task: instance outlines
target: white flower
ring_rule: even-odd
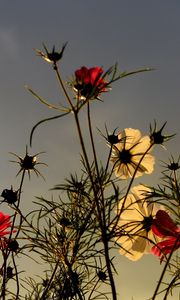
[[[116,176],[122,179],[127,179],[128,177],[132,177],[135,172],[135,177],[142,176],[144,173],[149,174],[153,172],[155,160],[153,156],[149,153],[151,149],[145,154],[145,153],[149,148],[151,144],[150,141],[150,137],[146,136],[142,137],[141,133],[138,129],[126,128],[119,135],[118,133],[118,138],[119,142],[113,145],[112,146],[112,152],[110,160],[114,164],[113,168]]]
[[[132,188],[126,199],[125,198],[121,199],[118,205],[117,214],[121,213],[116,227],[116,242],[120,244],[119,252],[126,257],[131,260],[135,261],[139,259],[146,253],[150,253],[150,250],[153,244],[152,245],[151,241],[156,242],[157,240],[151,229],[152,221],[157,211],[157,207],[153,204],[146,201],[147,193],[151,191],[150,189],[142,185],[139,185]]]

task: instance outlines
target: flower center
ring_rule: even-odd
[[[31,156],[27,155],[24,157],[25,158],[21,160],[21,165],[22,169],[29,170],[35,169],[34,168],[34,167],[36,164],[37,159],[36,156]]]
[[[146,230],[148,233],[150,231],[152,224],[153,219],[152,215],[148,216],[144,216],[144,220],[142,222],[143,227],[142,228]]]
[[[96,87],[93,87],[90,83],[86,84],[82,83],[76,83],[78,84],[74,85],[75,89],[80,93],[82,97],[86,98],[94,91],[92,90]]]
[[[130,150],[123,149],[119,154],[120,161],[125,164],[131,163],[132,153],[131,155]]]

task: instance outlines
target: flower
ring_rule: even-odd
[[[4,199],[3,201],[8,203],[9,204],[14,204],[18,199],[18,191],[13,191],[13,190],[12,186],[11,189],[4,189],[2,192],[1,197],[5,198]]]
[[[137,177],[142,176],[145,172],[145,174],[149,174],[153,172],[155,160],[153,156],[149,153],[152,148],[150,142],[150,138],[147,136],[142,137],[141,132],[137,129],[127,128],[118,134],[119,143],[112,145],[112,152],[110,160],[114,165],[114,170],[116,176],[122,179],[126,179],[133,176]]]
[[[178,170],[179,168],[180,170],[180,163],[179,165],[180,159],[180,155],[179,157],[176,162],[172,156],[170,160],[169,159],[170,163],[165,165],[167,165],[167,170],[173,171],[174,172]]]
[[[106,281],[107,277],[106,273],[104,271],[100,270],[97,272],[97,275],[100,281]]]
[[[20,168],[20,169],[17,174],[17,176],[22,172],[28,171],[29,178],[30,180],[30,172],[33,170],[38,177],[39,175],[44,179],[43,175],[37,170],[35,166],[40,165],[40,164],[43,165],[47,166],[47,163],[37,162],[37,157],[40,153],[41,154],[45,152],[40,152],[34,155],[33,156],[28,154],[27,147],[26,149],[26,153],[23,159],[22,157],[21,157],[16,154],[11,152],[11,154],[18,158],[20,160],[18,161],[10,161],[19,164]]]
[[[43,46],[45,50],[46,53],[44,53],[41,51],[37,49],[35,49],[35,50],[39,56],[40,56],[46,61],[50,63],[54,63],[52,64],[56,65],[57,61],[61,60],[63,56],[64,51],[67,45],[67,41],[62,47],[61,51],[59,52],[55,51],[55,46],[53,46],[53,48],[51,52],[49,52],[47,48],[43,43]]]
[[[125,198],[121,199],[118,205],[117,213],[118,219],[116,229],[116,235],[115,240],[121,245],[119,250],[120,254],[125,256],[129,259],[133,261],[137,261],[146,253],[150,253],[151,246],[151,241],[153,242],[158,241],[156,237],[153,233],[151,228],[154,216],[157,210],[156,204],[148,203],[146,200],[146,194],[150,192],[149,188],[142,185],[139,185],[132,188],[126,199]]]
[[[153,144],[158,144],[163,145],[165,141],[167,141],[171,139],[171,138],[175,136],[175,134],[170,135],[166,136],[168,135],[163,135],[162,132],[167,122],[166,121],[158,131],[157,129],[157,125],[155,121],[154,124],[154,130],[150,124],[150,139],[152,144],[155,145]]]
[[[10,231],[8,230],[6,229],[10,227],[11,227],[11,222],[10,220],[11,216],[7,215],[3,214],[5,213],[0,212],[0,238],[1,238],[10,233],[11,233],[11,229]]]
[[[15,239],[11,239],[7,241],[7,247],[10,251],[15,252],[19,249],[19,245],[17,241]]]
[[[171,218],[166,211],[160,210],[158,210],[158,211],[154,220],[153,219],[152,229],[153,233],[159,237],[164,238],[164,240],[158,243],[152,247],[151,252],[155,255],[159,257],[160,257],[161,262],[163,260],[164,256],[179,248],[180,248],[180,228],[176,224]]]
[[[75,81],[73,85],[74,90],[77,94],[77,98],[82,100],[87,99],[98,99],[101,93],[107,91],[107,83],[102,75],[104,70],[100,67],[96,66],[88,69],[88,68],[84,66],[79,69],[75,71]]]

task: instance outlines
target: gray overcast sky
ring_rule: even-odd
[[[1,169],[0,180],[1,189],[18,184],[18,180],[15,176],[17,168],[8,162],[12,158],[9,153],[11,151],[23,156],[28,142],[30,130],[36,122],[55,113],[36,101],[24,86],[27,84],[40,94],[56,104],[64,101],[59,91],[51,66],[35,55],[34,48],[42,49],[42,42],[50,49],[54,44],[59,50],[63,43],[69,41],[61,66],[64,80],[69,80],[76,69],[83,65],[89,67],[97,65],[102,66],[105,70],[117,62],[121,71],[128,71],[146,67],[154,67],[154,71],[127,78],[115,83],[112,91],[103,97],[104,103],[94,103],[93,108],[95,126],[103,130],[105,122],[112,132],[117,126],[120,130],[126,127],[138,128],[144,132],[148,132],[149,126],[155,118],[160,126],[167,120],[167,133],[177,133],[175,140],[169,143],[169,151],[158,148],[157,155],[160,158],[169,156],[170,150],[176,157],[179,153],[180,132],[179,111],[179,101],[180,83],[179,79],[180,59],[180,1],[171,0],[117,0],[111,1],[103,0],[77,0],[27,1],[21,0],[11,1],[1,0],[0,5],[0,100],[1,105],[0,118],[1,151],[0,164]],[[41,179],[32,178],[31,183],[27,180],[24,190],[24,209],[28,211],[32,206],[33,195],[44,195],[48,189],[60,182],[78,167],[79,148],[75,134],[73,122],[70,117],[39,126],[34,136],[32,154],[42,151],[47,151],[40,159],[48,162],[49,168],[40,168],[47,179],[45,184]],[[132,263],[117,254],[120,274],[118,287],[123,300],[143,300],[150,297],[161,269],[157,260],[153,257],[144,257],[140,262]],[[102,138],[97,137],[97,143],[102,156],[104,144]],[[147,176],[144,180],[154,181]]]

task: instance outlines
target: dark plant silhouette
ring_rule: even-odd
[[[114,253],[114,249],[118,250],[119,261],[122,255],[133,261],[137,261],[145,254],[158,256],[159,261],[162,265],[162,272],[151,299],[155,299],[160,294],[164,300],[173,295],[174,289],[180,285],[179,276],[179,261],[178,250],[180,246],[180,208],[179,159],[175,160],[172,156],[162,172],[163,177],[156,186],[151,186],[139,184],[134,186],[134,179],[144,175],[153,173],[155,161],[153,150],[156,145],[163,145],[175,135],[162,135],[166,122],[158,130],[156,122],[150,128],[149,134],[143,135],[139,129],[126,128],[119,132],[115,129],[111,134],[106,126],[105,133],[99,131],[104,138],[104,147],[109,150],[105,161],[101,161],[101,154],[97,151],[91,108],[99,100],[103,102],[103,93],[109,93],[116,81],[125,77],[152,70],[148,68],[129,72],[119,72],[117,64],[104,71],[100,66],[90,67],[83,66],[75,71],[71,82],[65,83],[62,79],[58,63],[62,64],[67,43],[65,43],[60,52],[55,51],[55,45],[50,52],[44,44],[45,53],[39,50],[35,52],[51,65],[60,88],[63,92],[66,106],[54,105],[37,94],[32,88],[27,87],[34,97],[49,109],[58,111],[58,115],[43,119],[34,125],[30,133],[30,147],[32,147],[34,134],[40,124],[70,115],[74,119],[78,139],[81,149],[81,158],[78,172],[70,175],[63,183],[56,184],[52,189],[54,196],[50,199],[41,196],[36,198],[34,209],[25,215],[21,207],[21,199],[26,196],[22,190],[26,173],[31,180],[31,173],[44,178],[37,167],[47,164],[39,162],[37,158],[43,151],[30,156],[27,148],[24,157],[12,153],[18,160],[12,161],[18,164],[19,169],[17,175],[21,175],[19,185],[16,189],[12,186],[4,188],[1,193],[2,202],[8,205],[12,211],[11,217],[0,211],[0,247],[2,256],[0,272],[0,299],[5,300],[13,299],[56,300],[63,300],[122,299],[121,294],[117,294],[117,273]],[[41,262],[45,268],[41,277],[31,277],[25,267],[24,272],[20,272],[18,262],[24,256],[32,260],[37,264]],[[82,109],[87,117],[87,129],[81,122],[80,116]],[[170,275],[170,281],[164,284],[164,276],[168,271]],[[90,145],[85,142],[85,136],[89,137]]]

